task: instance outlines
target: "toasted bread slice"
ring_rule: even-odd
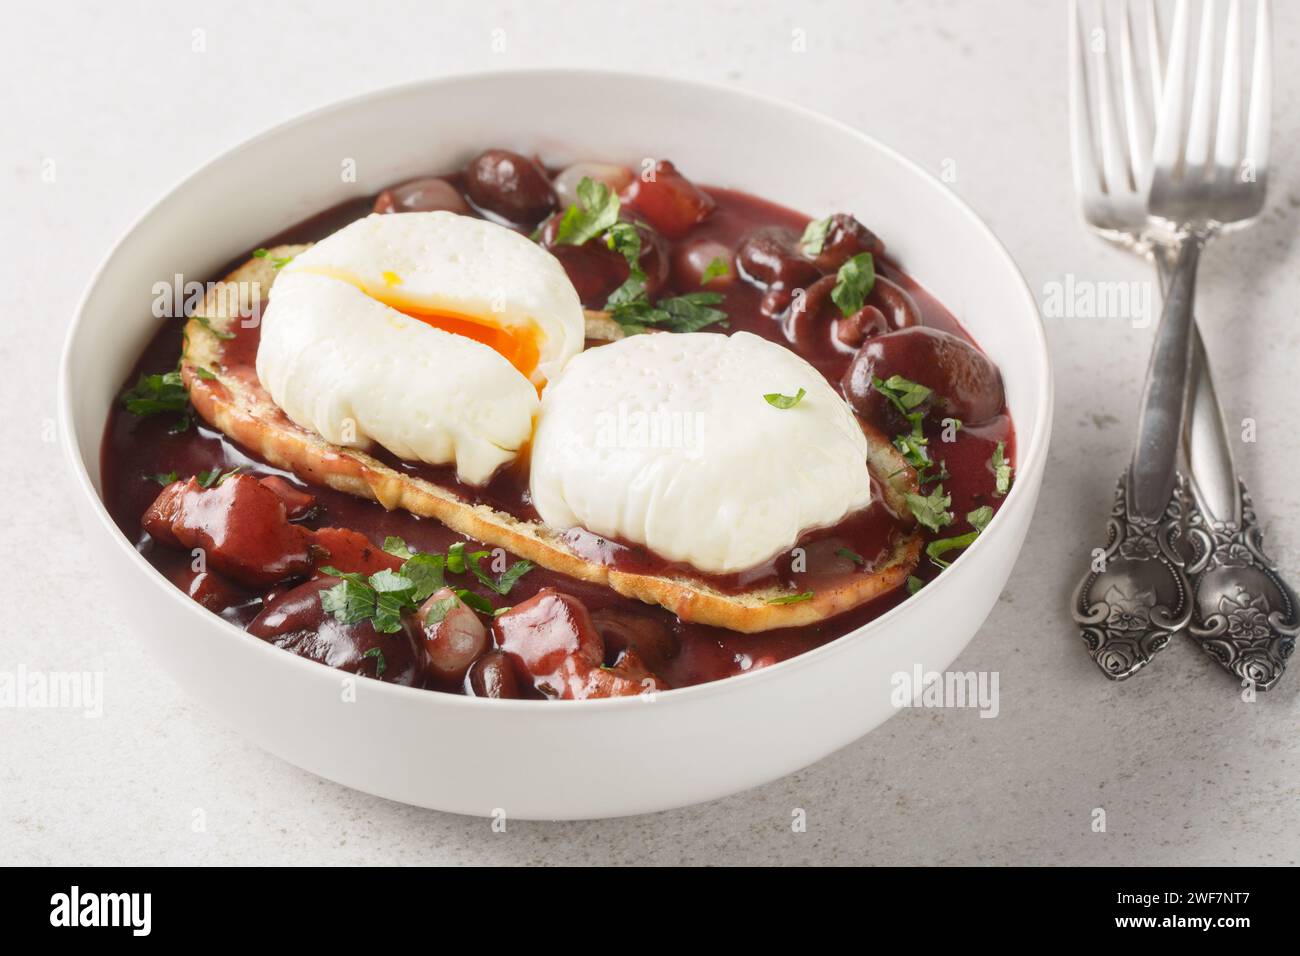
[[[205,420],[256,455],[311,482],[374,500],[388,509],[403,508],[415,514],[436,519],[458,533],[508,551],[551,570],[607,586],[622,595],[667,608],[682,619],[747,633],[816,623],[863,604],[901,586],[917,564],[922,541],[914,531],[896,535],[890,554],[874,567],[852,576],[843,585],[816,591],[811,598],[794,603],[772,604],[791,592],[772,586],[738,594],[721,591],[694,577],[626,572],[582,557],[566,544],[559,530],[465,500],[457,491],[395,470],[362,451],[335,446],[289,420],[256,381],[230,372],[223,362],[225,334],[238,317],[237,301],[213,288],[187,325],[181,370],[194,407]],[[903,494],[916,488],[916,475],[885,437],[866,428],[870,449],[868,464],[895,514],[908,514]],[[256,283],[263,297],[276,278],[274,260],[300,253],[306,246],[279,246],[241,266],[224,279],[223,284]],[[587,335],[595,341],[621,337],[620,327],[601,313],[588,313]]]

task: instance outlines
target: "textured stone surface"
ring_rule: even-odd
[[[1151,672],[1120,686],[1096,675],[1065,613],[1068,592],[1100,528],[1126,455],[1151,333],[1119,320],[1052,319],[1047,323],[1059,388],[1054,444],[1037,517],[1015,574],[988,622],[955,667],[1001,672],[1001,716],[981,721],[974,710],[904,711],[872,735],[790,778],[707,805],[641,818],[575,824],[514,824],[494,835],[487,822],[407,808],[323,782],[257,750],[193,705],[142,651],[78,560],[82,551],[53,425],[58,348],[79,293],[99,259],[144,206],[200,162],[270,125],[342,96],[432,74],[540,65],[614,67],[695,77],[779,95],[868,130],[935,172],[955,162],[955,189],[987,219],[1016,257],[1036,294],[1068,273],[1087,280],[1146,280],[1145,267],[1089,237],[1077,222],[1068,166],[1064,13],[1054,4],[924,3],[744,4],[633,5],[481,2],[439,15],[427,4],[279,3],[258,6],[256,29],[214,5],[80,8],[54,1],[18,8],[1,70],[8,97],[1,151],[1,343],[0,568],[0,669],[104,670],[109,691],[102,720],[64,711],[0,710],[0,858],[6,862],[107,863],[1183,863],[1299,863],[1300,674],[1252,704],[1241,701],[1228,677],[1189,645],[1168,649]],[[1230,423],[1254,418],[1259,440],[1237,451],[1278,559],[1300,571],[1300,465],[1294,433],[1300,285],[1300,174],[1293,163],[1277,163],[1269,208],[1258,227],[1213,249],[1202,265],[1199,306]],[[1278,68],[1274,157],[1300,152],[1300,80]],[[1275,3],[1278,66],[1296,59],[1300,5]],[[1095,807],[1107,810],[1107,833],[1090,832]],[[807,811],[807,833],[791,832],[793,809]],[[807,53],[791,52],[793,30],[806,30]],[[205,30],[206,52],[193,53],[194,29]],[[493,30],[504,30],[505,52],[492,52]],[[45,160],[55,161],[56,181],[41,181]]]

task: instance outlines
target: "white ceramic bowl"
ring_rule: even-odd
[[[593,818],[659,810],[723,796],[788,774],[851,742],[892,716],[891,674],[947,668],[980,627],[1010,573],[1034,510],[1048,449],[1052,394],[1048,355],[1036,305],[1010,256],[975,214],[927,172],[857,130],[792,106],[729,89],[672,80],[601,72],[543,71],[476,75],[424,82],[367,95],[283,124],[214,160],[177,186],[135,223],[107,257],[84,295],[66,343],[60,379],[61,420],[87,535],[127,619],[184,688],[264,748],[317,775],[394,800],[459,813],[527,818]],[[459,168],[469,156],[490,145],[539,152],[550,162],[579,158],[612,159],[672,158],[695,181],[740,188],[813,215],[850,210],[882,236],[906,269],[956,314],[1001,369],[1018,435],[1017,479],[1000,512],[972,548],[923,592],[850,635],[787,662],[714,683],[638,698],[575,702],[491,701],[355,680],[356,700],[344,701],[344,674],[274,648],[225,622],[186,597],[145,561],[113,524],[100,501],[99,448],[106,412],[158,321],[151,316],[152,285],[177,273],[200,281],[270,234],[348,197],[367,194],[414,175]]]

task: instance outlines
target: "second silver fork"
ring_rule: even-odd
[[[1122,109],[1115,99],[1106,29],[1084,34],[1076,3],[1070,4],[1071,118],[1076,186],[1087,223],[1107,238],[1154,257],[1164,286],[1170,250],[1184,244],[1184,277],[1165,309],[1149,374],[1133,462],[1119,483],[1106,548],[1096,550],[1093,565],[1076,590],[1072,609],[1095,662],[1111,679],[1123,679],[1143,668],[1174,634],[1185,630],[1227,669],[1264,690],[1277,682],[1300,629],[1295,597],[1265,554],[1248,493],[1235,476],[1230,448],[1200,340],[1191,321],[1190,298],[1196,256],[1203,241],[1222,221],[1257,212],[1264,188],[1222,191],[1235,205],[1220,203],[1215,216],[1196,219],[1198,231],[1164,229],[1149,213],[1150,183],[1157,178],[1162,190],[1157,208],[1177,221],[1205,197],[1192,195],[1208,155],[1209,76],[1215,7],[1205,6],[1187,151],[1182,152],[1183,88],[1188,46],[1186,2],[1179,2],[1167,84],[1155,5],[1146,3],[1147,79],[1152,99],[1144,96],[1128,2],[1119,21]],[[1237,154],[1240,8],[1235,0],[1229,10],[1216,158]],[[1268,9],[1263,3],[1258,13],[1249,156],[1266,154]],[[1174,468],[1180,437],[1191,476],[1190,488]],[[1094,98],[1088,99],[1088,52],[1097,55]],[[1160,135],[1155,136],[1152,103],[1161,103]],[[1184,413],[1189,374],[1193,388]]]

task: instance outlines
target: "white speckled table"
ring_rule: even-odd
[[[482,821],[404,807],[326,783],[259,751],[192,704],[142,651],[82,556],[54,422],[56,357],[74,304],[95,263],[138,212],[196,164],[270,125],[338,97],[432,74],[543,65],[613,67],[702,78],[779,95],[862,127],[933,170],[955,169],[954,187],[1001,235],[1037,293],[1065,277],[1118,281],[1147,278],[1144,267],[1088,237],[1074,216],[1065,121],[1065,15],[1056,3],[896,2],[734,3],[315,3],[165,4],[84,7],[48,0],[10,13],[0,72],[7,95],[1,150],[0,344],[0,568],[0,670],[103,671],[106,702],[99,720],[66,710],[0,708],[0,862],[99,863],[1277,863],[1300,862],[1300,673],[1252,703],[1241,700],[1230,679],[1192,646],[1174,646],[1138,679],[1114,685],[1096,674],[1066,614],[1067,596],[1110,503],[1112,485],[1126,458],[1151,333],[1120,320],[1049,319],[1059,389],[1053,448],[1037,517],[1015,574],[988,622],[954,667],[1000,672],[1001,715],[983,721],[974,710],[905,710],[867,738],[791,777],[711,804],[646,817],[587,823],[511,823],[503,835]],[[1268,210],[1257,228],[1206,256],[1198,304],[1230,423],[1254,418],[1258,440],[1237,450],[1281,565],[1300,573],[1300,448],[1295,439],[1300,171],[1278,162]],[[1282,67],[1300,55],[1300,4],[1276,3],[1275,157],[1300,156],[1300,79]],[[807,811],[807,832],[791,832],[794,807]],[[1093,809],[1106,810],[1106,832],[1092,832]]]

